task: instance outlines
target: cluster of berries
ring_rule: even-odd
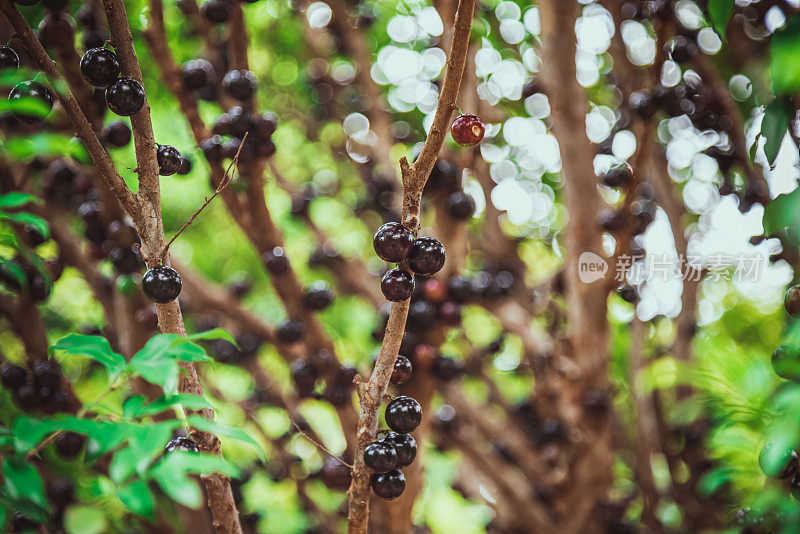
[[[439,271],[445,263],[445,250],[443,245],[436,239],[429,237],[414,238],[410,230],[401,224],[394,222],[390,222],[383,225],[378,229],[373,238],[373,244],[376,254],[385,261],[393,263],[405,262],[413,273],[423,276],[431,276]],[[384,275],[381,282],[381,290],[386,299],[393,302],[401,302],[410,298],[414,290],[414,276],[407,270],[398,267],[388,270]]]
[[[406,396],[398,396],[387,405],[384,416],[390,430],[381,432],[378,440],[369,444],[364,450],[364,463],[372,471],[371,486],[374,493],[381,498],[389,500],[399,497],[405,489],[405,476],[400,469],[411,465],[417,454],[417,445],[410,433],[418,427],[422,419],[422,410],[420,404],[413,398]],[[398,380],[410,374],[410,363],[407,368],[405,363],[401,363],[401,367],[395,366],[392,380]]]

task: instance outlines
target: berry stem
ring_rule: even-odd
[[[454,21],[455,28],[441,91],[432,127],[416,163],[412,167],[404,156],[400,161],[403,190],[402,223],[415,234],[419,230],[422,192],[443,144],[458,93],[465,66],[476,0],[459,0]],[[385,336],[373,372],[366,386],[358,386],[360,409],[352,480],[348,495],[348,534],[366,534],[369,514],[370,473],[363,460],[365,447],[374,440],[377,432],[379,408],[383,397],[387,390],[401,342],[410,305],[410,300],[391,305]]]

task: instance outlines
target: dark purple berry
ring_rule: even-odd
[[[626,163],[622,163],[612,167],[602,175],[602,180],[603,184],[609,187],[614,187],[627,186],[631,184],[633,180],[633,175],[631,167]]]
[[[322,310],[328,307],[333,302],[335,295],[328,285],[328,284],[322,281],[316,281],[308,287],[304,295],[304,305],[311,310]]]
[[[367,467],[375,473],[381,474],[386,473],[394,469],[397,464],[397,454],[392,444],[382,441],[376,441],[371,443],[365,448],[364,455],[364,462]]]
[[[153,302],[164,304],[175,300],[180,295],[182,284],[181,279],[178,273],[171,267],[162,265],[153,267],[147,270],[142,278],[142,288],[146,296]]]
[[[34,384],[38,387],[49,387],[54,388],[61,383],[62,373],[60,365],[55,360],[41,360],[33,363],[32,368],[32,373],[34,380]]]
[[[204,59],[195,59],[185,62],[181,69],[181,76],[184,86],[189,90],[198,90],[210,84],[214,79],[214,70],[212,64],[208,61]]]
[[[200,143],[200,147],[209,163],[219,163],[223,161],[224,157],[224,146],[223,139],[218,135],[213,135],[212,137],[205,139]]]
[[[63,432],[56,437],[55,442],[56,451],[64,458],[69,459],[76,457],[82,451],[86,440],[85,436],[72,432]]]
[[[275,247],[271,251],[267,251],[263,256],[266,268],[272,274],[276,275],[285,273],[289,268],[289,262],[287,257],[283,248],[279,247]]]
[[[83,56],[80,62],[80,70],[85,80],[90,84],[97,87],[107,87],[117,80],[121,71],[120,65],[116,54],[110,50],[105,48],[94,48],[87,51]]]
[[[10,47],[2,45],[4,46],[0,46],[0,70],[7,69],[15,69],[19,68],[20,64],[20,59],[18,55],[15,50]]]
[[[789,315],[794,318],[800,317],[800,285],[793,285],[787,289],[784,302],[785,308]]]
[[[251,97],[257,88],[258,82],[255,74],[247,70],[234,70],[227,73],[224,77],[222,83],[223,90],[231,97],[238,100],[245,100]]]
[[[411,231],[400,223],[390,222],[383,225],[378,229],[373,238],[373,246],[376,253],[379,257],[385,261],[394,263],[399,262],[405,259],[411,251],[413,243],[413,237]]]
[[[403,492],[405,488],[405,478],[403,473],[396,469],[384,474],[373,474],[371,478],[371,486],[374,493],[379,497],[386,500],[390,500],[398,498]]]
[[[174,451],[195,452],[200,451],[197,445],[190,437],[176,437],[167,443],[164,449],[164,453],[167,454]]]
[[[105,97],[109,109],[116,114],[122,116],[129,116],[134,114],[142,108],[145,102],[145,92],[143,86],[137,81],[128,77],[121,77],[106,89]]]
[[[451,217],[457,220],[467,220],[474,214],[476,207],[474,199],[469,195],[462,191],[454,191],[447,199],[446,206]]]
[[[396,468],[399,469],[406,467],[411,464],[416,457],[417,453],[417,445],[415,439],[409,434],[404,434],[391,431],[388,431],[381,440],[394,446],[397,456],[397,463]]]
[[[398,396],[387,405],[385,412],[385,419],[388,426],[394,431],[400,433],[409,433],[416,429],[422,419],[422,410],[420,404],[413,398],[406,396]]]
[[[162,176],[169,176],[175,174],[180,169],[182,161],[180,152],[175,147],[168,145],[158,145],[157,152],[157,158],[159,166],[159,174]]]
[[[398,385],[405,383],[411,376],[413,369],[411,361],[406,357],[398,354],[390,380],[391,384]]]
[[[305,332],[305,326],[301,321],[294,319],[286,319],[277,328],[276,333],[279,340],[283,343],[290,344],[299,341]]]
[[[385,298],[392,302],[401,302],[406,300],[411,297],[414,289],[414,280],[412,275],[406,271],[398,268],[388,270],[381,279],[381,290]]]
[[[125,123],[120,121],[116,121],[105,126],[102,132],[103,139],[109,144],[115,147],[121,148],[126,146],[131,142],[132,134],[130,127]]]
[[[38,29],[38,35],[39,39],[45,47],[64,48],[72,45],[74,37],[74,26],[73,21],[69,15],[65,13],[60,12],[58,13],[50,13],[45,16],[40,23]]]
[[[228,21],[233,10],[233,6],[230,0],[210,0],[201,6],[201,13],[206,19],[213,23],[224,23]]]
[[[29,102],[25,112],[21,111],[14,111],[14,116],[25,123],[32,124],[39,122],[49,115],[52,110],[55,98],[52,92],[48,87],[41,83],[36,81],[24,81],[14,86],[9,95],[8,100],[12,101],[24,99]],[[29,107],[31,112],[26,112]]]
[[[0,380],[5,387],[11,390],[16,390],[26,382],[27,378],[27,371],[22,367],[6,361],[0,364]]]
[[[433,275],[443,267],[446,257],[444,246],[436,239],[429,237],[421,237],[414,241],[410,252],[408,256],[408,263],[412,270],[417,274],[427,276]]]

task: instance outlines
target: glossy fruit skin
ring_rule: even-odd
[[[800,317],[800,286],[794,285],[787,289],[784,302],[785,309],[790,316],[794,318]]]
[[[396,222],[389,222],[382,225],[375,233],[373,239],[373,246],[376,253],[379,257],[385,261],[394,263],[402,261],[410,254],[413,243],[413,236],[410,230],[401,224]]]
[[[210,0],[201,6],[201,14],[208,20],[213,23],[223,23],[229,20],[233,7],[230,0]]]
[[[617,187],[629,185],[633,180],[633,175],[631,167],[626,162],[612,167],[602,175],[602,180],[603,184],[609,187]]]
[[[208,61],[204,59],[195,59],[185,62],[181,69],[181,76],[184,86],[189,90],[198,90],[208,85],[214,78],[214,70],[212,64]]]
[[[25,384],[27,377],[27,372],[25,368],[6,361],[0,364],[0,382],[8,389],[14,390]]]
[[[446,257],[445,248],[438,240],[430,237],[422,237],[415,240],[408,258],[409,265],[414,273],[425,276],[429,276],[434,274],[440,270],[444,265]]]
[[[446,206],[449,213],[452,218],[458,220],[468,220],[474,214],[476,207],[474,199],[469,195],[462,191],[456,191],[449,195],[446,202]]]
[[[223,161],[224,157],[224,146],[222,137],[218,135],[214,135],[209,138],[205,139],[200,143],[200,147],[209,163],[219,163]]]
[[[240,100],[245,100],[251,97],[258,85],[258,81],[254,73],[248,70],[234,70],[227,73],[224,77],[222,83],[223,90],[233,98]]]
[[[65,432],[58,435],[55,440],[55,446],[58,453],[63,457],[68,459],[76,457],[82,450],[86,440],[85,436],[72,432]]]
[[[41,121],[52,111],[54,100],[54,96],[51,90],[43,84],[35,81],[24,81],[14,86],[9,95],[8,100],[15,100],[25,98],[34,98],[42,102],[47,107],[47,113],[43,116],[34,115],[23,113],[15,112],[14,115],[17,119],[29,124],[33,124]]]
[[[775,373],[782,378],[795,381],[800,381],[800,349],[790,344],[782,344],[774,352],[771,359],[772,366]]]
[[[130,127],[123,122],[117,121],[106,125],[102,133],[103,139],[109,144],[115,147],[120,148],[127,146],[130,142],[132,138],[132,133]]]
[[[176,299],[181,292],[182,284],[179,274],[171,267],[162,265],[153,267],[147,270],[142,278],[142,288],[145,294],[151,301],[162,304],[170,302]]]
[[[181,160],[179,170],[178,168],[177,174],[183,176],[188,174],[191,172],[193,165],[191,159],[181,154]]]
[[[80,64],[81,73],[84,79],[90,84],[96,87],[107,87],[117,80],[120,74],[121,70],[120,64],[115,53],[108,49],[104,48],[94,48],[87,51],[82,57]]]
[[[286,319],[276,328],[276,335],[281,342],[289,344],[299,341],[305,332],[305,326],[301,321],[294,319]]]
[[[267,269],[271,274],[276,275],[282,274],[288,271],[289,267],[289,262],[284,250],[282,247],[276,247],[272,250],[266,252],[263,256],[263,260]]]
[[[145,101],[145,92],[143,86],[137,81],[128,77],[121,77],[106,89],[106,101],[110,110],[116,114],[122,116],[129,116],[134,114],[140,110],[143,106]]]
[[[335,458],[327,457],[320,472],[320,478],[327,487],[334,490],[345,491],[349,488],[351,480],[351,470]]]
[[[157,158],[159,166],[159,174],[162,176],[170,176],[176,173],[180,169],[181,163],[181,154],[175,147],[168,145],[158,145],[157,152]]]
[[[322,281],[318,281],[311,284],[305,292],[303,300],[305,306],[312,310],[319,311],[325,309],[333,302],[335,295],[328,285],[328,284]]]
[[[18,55],[15,50],[10,47],[2,45],[4,46],[0,46],[0,70],[7,69],[15,69],[19,68],[20,64],[20,59]]]
[[[167,454],[177,450],[177,451],[190,452],[198,452],[199,449],[196,443],[189,437],[176,437],[167,443],[164,449],[164,453]]]
[[[374,493],[379,497],[386,500],[392,500],[401,496],[405,488],[405,478],[403,473],[396,469],[384,474],[373,474],[371,478],[371,486]]]
[[[411,361],[406,357],[398,354],[392,374],[390,378],[390,383],[394,385],[399,385],[404,383],[412,376],[413,368]]]
[[[412,275],[406,271],[398,268],[388,270],[381,279],[381,290],[385,298],[392,302],[401,302],[410,298],[414,289],[414,280]]]
[[[388,426],[394,431],[400,433],[410,433],[421,423],[422,417],[422,410],[420,404],[413,398],[406,396],[398,396],[387,405],[385,413],[385,419]]]
[[[483,139],[485,132],[485,126],[482,120],[477,116],[473,114],[463,114],[456,118],[451,126],[451,134],[455,142],[460,145],[466,147],[471,147],[480,143]]]
[[[388,431],[382,440],[393,445],[397,455],[397,463],[396,468],[399,469],[406,467],[411,464],[416,457],[417,453],[417,445],[415,439],[409,434],[404,434],[391,431]]]
[[[364,461],[366,466],[372,471],[379,474],[387,473],[395,468],[397,464],[397,454],[393,445],[383,441],[371,442],[365,449],[364,454]]]

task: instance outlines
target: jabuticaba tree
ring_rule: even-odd
[[[151,532],[407,533],[412,532],[793,532],[800,520],[800,360],[798,260],[798,106],[800,102],[800,7],[786,1],[507,1],[439,0],[434,3],[242,0],[0,0],[0,522],[5,532],[80,533]],[[757,262],[744,283],[736,258]]]

